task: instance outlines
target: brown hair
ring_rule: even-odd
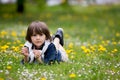
[[[44,22],[37,21],[33,21],[28,27],[27,32],[25,39],[29,41],[30,43],[31,41],[31,37],[34,33],[38,34],[42,35],[40,34],[45,34],[46,35],[46,39],[51,41],[52,40],[50,34],[50,32],[47,26]]]

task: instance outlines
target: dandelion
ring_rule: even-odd
[[[113,50],[116,52],[119,50],[115,49]]]
[[[4,80],[4,78],[0,78],[0,80]]]
[[[7,69],[10,70],[13,68],[11,66],[7,66]]]
[[[45,79],[47,78],[43,77],[39,80],[47,80]]]
[[[118,51],[119,50],[115,49],[110,52],[114,53]]]
[[[99,47],[98,51],[106,51],[106,48],[101,45],[99,45]]]
[[[12,46],[12,50],[15,52],[19,52],[19,50],[20,52],[19,47]]]
[[[74,58],[73,54],[70,58],[73,59],[74,59]]]
[[[103,36],[100,36],[99,39],[102,40],[103,38]]]
[[[106,40],[106,43],[109,44],[110,42],[110,40]]]
[[[94,32],[98,32],[97,31],[96,27],[95,29],[93,29]]]
[[[2,52],[6,52],[6,50],[10,47],[7,45],[2,46],[0,47],[1,51]]]
[[[86,49],[88,48],[84,49],[85,54],[86,53],[90,53],[90,49]]]
[[[117,32],[116,35],[116,37],[120,37],[120,33]]]
[[[90,49],[93,51],[95,51],[95,47],[94,46],[90,46]]]
[[[72,73],[68,76],[71,78],[75,78],[76,76],[76,74]]]
[[[68,47],[71,48],[73,48],[73,43],[71,43],[73,42],[69,43]]]
[[[84,52],[85,53],[90,53],[91,51],[91,50],[84,46],[81,46],[81,48]]]
[[[10,47],[7,45],[5,45],[0,48],[4,50]]]
[[[19,44],[20,47],[23,47],[25,45],[23,44]]]
[[[69,39],[67,38],[71,37],[67,34],[65,34],[65,38]]]
[[[22,30],[21,36],[24,37],[26,35],[24,30],[23,32]]]
[[[81,46],[82,51],[83,50],[87,48],[85,46]]]
[[[9,45],[12,43],[10,42],[5,43],[8,45]]]
[[[114,41],[113,40],[112,44],[115,45],[118,43]]]
[[[68,54],[74,51],[72,49],[68,49],[66,50],[67,54]]]
[[[3,30],[2,32],[1,30],[0,36],[3,37],[8,34],[7,33],[7,32]]]
[[[17,37],[17,33],[14,31],[12,31],[11,36],[16,37]]]
[[[14,41],[19,44],[22,42],[19,40]]]

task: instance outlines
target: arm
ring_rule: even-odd
[[[24,57],[24,62],[28,62],[29,53],[27,52],[29,52],[27,47],[23,47],[21,51],[21,52]]]
[[[33,52],[35,56],[35,57],[38,61],[39,63],[43,63],[42,59],[41,58],[42,51],[40,50],[33,50]]]
[[[31,49],[32,45],[33,44],[28,41],[26,41],[23,48],[22,49],[22,53],[24,56],[24,62],[30,62],[31,63],[33,61],[34,57],[33,51]]]

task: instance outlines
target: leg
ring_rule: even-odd
[[[64,46],[59,45],[59,50],[61,53],[61,55],[62,61],[67,62],[69,60],[68,57],[68,56],[64,48],[62,47]]]
[[[58,29],[54,38],[53,42],[57,50],[59,50],[61,54],[61,60],[65,62],[69,61],[68,60],[68,55],[66,53],[65,49],[63,47],[64,42],[62,41],[64,41],[63,38],[63,29],[62,28],[58,28]]]
[[[58,50],[59,50],[61,54],[61,60],[65,62],[69,61],[68,60],[68,55],[67,55],[65,50],[61,44],[60,45],[60,41],[59,38],[56,37],[53,42],[58,52]]]
[[[60,42],[59,38],[55,37],[54,41],[53,42],[57,50],[59,50],[59,47],[60,43],[58,42]]]

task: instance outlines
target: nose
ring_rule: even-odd
[[[36,38],[39,39],[40,39],[40,35],[37,35]]]

